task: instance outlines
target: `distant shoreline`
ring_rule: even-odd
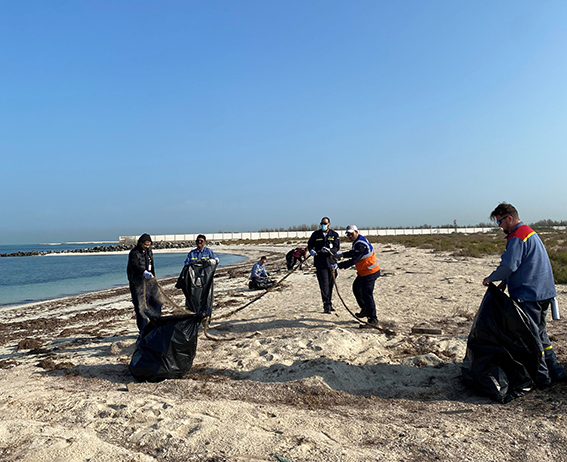
[[[132,244],[122,244],[118,243],[115,245],[105,245],[76,249],[19,251],[8,253],[1,253],[0,257],[18,257],[39,256],[58,255],[81,254],[90,254],[113,253],[120,254],[127,253],[135,246]],[[178,242],[156,242],[152,245],[152,249],[159,253],[166,251],[175,252],[196,247],[193,241],[180,241]],[[38,244],[43,246],[64,245],[71,245],[71,243],[65,244]],[[76,245],[81,243],[72,243]]]
[[[82,242],[68,242],[46,243],[40,243],[36,245],[45,246],[66,245],[74,245],[95,244],[118,244],[119,241],[86,241]]]

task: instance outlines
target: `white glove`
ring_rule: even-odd
[[[336,263],[332,265],[333,269],[337,270],[338,269],[338,265]]]
[[[144,274],[145,279],[149,279],[153,278],[153,274],[150,272],[146,270],[145,270],[143,274]]]
[[[311,256],[315,256],[316,254],[316,252],[312,249],[309,250]]]

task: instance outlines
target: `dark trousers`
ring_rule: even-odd
[[[522,310],[532,321],[530,324],[533,334],[541,341],[544,353],[542,357],[538,371],[537,384],[545,386],[549,384],[551,380],[563,379],[565,376],[565,369],[560,365],[554,352],[546,330],[546,315],[552,299],[540,301],[516,301]]]
[[[148,323],[147,317],[148,318],[161,316],[161,309],[163,304],[158,290],[157,284],[152,280],[145,280],[140,284],[130,284],[130,289],[136,317],[136,323],[140,333],[142,332]],[[144,298],[144,284],[145,286],[145,301]],[[141,315],[144,311],[145,316]]]
[[[358,304],[361,309],[363,316],[367,316],[370,320],[377,320],[375,303],[373,293],[376,281],[380,275],[380,271],[367,276],[357,276],[353,283],[353,292]]]
[[[320,290],[323,303],[325,307],[332,305],[332,301],[333,281],[334,281],[332,272],[334,271],[336,278],[337,272],[332,268],[316,268],[316,274],[319,285]]]

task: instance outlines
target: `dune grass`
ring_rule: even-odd
[[[370,236],[369,241],[384,244],[395,243],[410,247],[415,247],[448,252],[455,256],[478,257],[486,255],[500,255],[505,249],[506,241],[505,236],[500,230],[489,233],[463,234],[457,233],[438,235],[379,236]],[[543,230],[535,229],[544,243],[548,252],[553,270],[555,282],[559,284],[567,284],[567,231]]]

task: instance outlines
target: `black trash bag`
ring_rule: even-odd
[[[179,277],[175,287],[182,290],[186,299],[186,307],[191,311],[204,317],[210,317],[212,313],[213,297],[213,285],[214,275],[217,265],[216,260],[212,259],[210,260],[201,260],[184,266]]]
[[[485,295],[475,318],[468,338],[467,349],[462,368],[462,375],[465,385],[490,396],[497,401],[505,403],[532,390],[536,381],[538,369],[541,361],[543,348],[541,343],[530,327],[532,322],[513,300],[491,283]]]
[[[249,285],[248,285],[250,290],[266,290],[270,288],[275,285],[276,282],[274,280],[267,278],[256,278],[249,281]]]
[[[180,378],[191,369],[196,352],[199,325],[202,320],[202,316],[188,314],[190,315],[170,316],[151,319],[137,340],[136,347],[129,366],[130,373],[139,381],[155,382],[172,378]]]

